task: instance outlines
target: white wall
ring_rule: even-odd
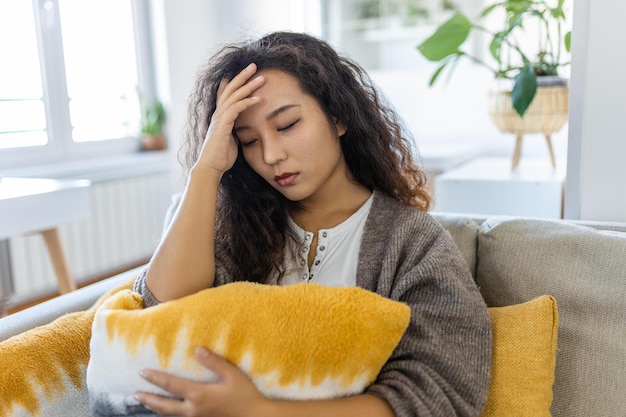
[[[574,26],[572,44],[572,66],[569,131],[568,170],[565,197],[565,218],[595,220],[626,221],[626,162],[626,131],[624,125],[626,118],[626,85],[623,78],[626,73],[626,49],[621,42],[626,38],[626,27],[623,23],[623,17],[626,13],[626,3],[612,0],[574,0]]]
[[[176,157],[179,145],[182,138],[186,115],[186,103],[198,66],[207,53],[207,44],[201,40],[211,39],[217,19],[212,12],[214,1],[194,0],[183,0],[179,1],[165,0],[151,2],[152,10],[153,34],[157,75],[157,86],[158,94],[167,109],[167,119],[165,133],[168,140],[168,152],[170,156],[170,164],[174,173],[172,188],[177,191],[181,185],[181,169]]]

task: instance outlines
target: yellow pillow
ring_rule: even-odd
[[[524,303],[510,306],[489,308],[493,332],[493,351],[491,385],[486,406],[481,416],[531,416],[536,417],[551,416],[550,409],[553,397],[552,387],[554,382],[557,344],[558,314],[556,301],[552,296],[544,295]]]
[[[89,342],[91,335],[91,327],[95,311],[104,301],[119,291],[132,288],[133,279],[103,294],[91,309],[67,314],[46,325],[40,326],[10,338],[0,343],[0,417],[13,417],[90,415],[85,376],[89,358]]]
[[[131,415],[140,411],[140,406],[132,396],[138,389],[164,395],[168,393],[140,378],[139,371],[144,368],[152,368],[199,381],[216,381],[216,375],[196,361],[193,354],[196,347],[203,346],[221,355],[242,369],[262,393],[268,397],[293,400],[332,398],[359,393],[374,380],[400,340],[409,323],[410,306],[357,287],[329,287],[311,283],[288,286],[265,285],[248,282],[238,282],[204,290],[192,295],[142,310],[142,297],[131,291],[123,291],[110,298],[97,311],[93,322],[87,382],[93,415]]]

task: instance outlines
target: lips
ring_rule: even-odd
[[[274,181],[279,184],[277,185],[283,186],[287,186],[293,183],[295,180],[298,174],[296,173],[284,173],[274,177]]]

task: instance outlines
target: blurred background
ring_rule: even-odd
[[[359,62],[402,116],[415,139],[415,151],[435,185],[437,177],[479,157],[500,157],[510,159],[515,139],[499,132],[487,116],[487,92],[494,83],[493,74],[469,61],[460,63],[453,74],[429,88],[428,83],[437,65],[424,59],[416,47],[457,10],[474,18],[490,1],[482,0],[210,0],[2,0],[0,8],[0,177],[43,178],[61,181],[88,180],[88,210],[77,219],[55,225],[69,272],[79,287],[148,261],[160,238],[163,218],[172,195],[180,191],[184,180],[176,155],[185,126],[186,104],[197,70],[220,45],[277,30],[303,31],[328,40],[335,48]],[[57,274],[42,234],[30,231],[9,236],[0,234],[0,281],[13,309],[58,293]],[[564,0],[567,31],[579,21],[580,40],[589,33],[589,0]],[[570,131],[573,119],[552,138],[557,160],[563,169],[582,148],[578,137],[573,151]],[[524,143],[524,158],[547,160],[545,141],[528,138]],[[465,48],[480,58],[487,60],[487,37],[479,34],[471,36]],[[0,229],[29,215],[14,205],[0,217]],[[576,196],[569,216],[581,218],[581,202]],[[579,40],[581,61],[584,57],[593,41]],[[529,29],[529,43],[545,35]],[[571,189],[582,188],[578,170]],[[611,217],[591,210],[588,217]],[[10,196],[0,188],[0,204]],[[560,75],[575,80],[577,75],[568,71]],[[585,17],[576,16],[573,1]],[[579,91],[589,90],[585,80]],[[585,119],[579,108],[577,121]],[[70,199],[61,211],[68,210]]]

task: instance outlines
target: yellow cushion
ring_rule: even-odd
[[[400,340],[409,323],[410,306],[357,287],[329,287],[311,283],[288,286],[262,285],[249,282],[237,282],[204,290],[189,296],[144,309],[139,295],[125,290],[112,297],[97,310],[92,329],[91,356],[87,373],[87,382],[93,413],[98,415],[100,409],[123,415],[138,407],[132,394],[139,390],[169,395],[164,391],[140,378],[139,371],[144,368],[151,368],[205,382],[215,381],[217,376],[194,359],[194,349],[203,346],[223,356],[243,370],[262,393],[269,397],[295,400],[339,397],[359,393],[374,380]]]
[[[35,328],[8,339],[0,343],[0,417],[83,415],[90,415],[85,380],[85,375],[89,357],[89,342],[91,334],[91,327],[96,308],[106,299],[120,290],[132,288],[134,279],[109,291],[101,297],[91,309],[67,314],[46,325]]]
[[[493,337],[493,351],[491,385],[486,406],[481,416],[529,416],[538,417],[551,415],[550,408],[553,397],[552,387],[554,382],[557,342],[558,314],[556,301],[552,296],[544,295],[524,303],[502,307],[489,307],[489,313],[492,321]]]

